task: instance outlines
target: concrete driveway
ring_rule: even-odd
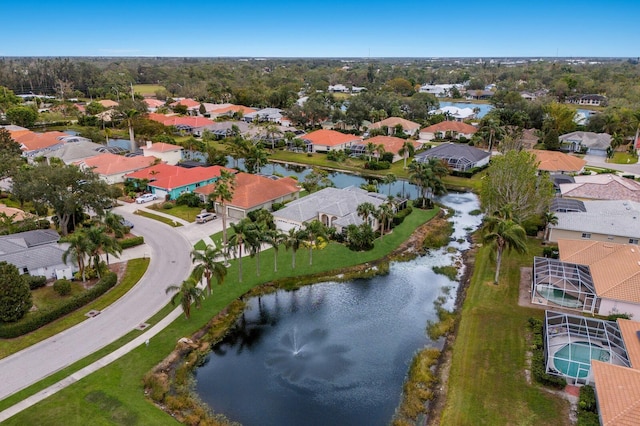
[[[597,156],[593,155],[585,155],[583,160],[587,161],[587,165],[591,166],[604,168],[608,168],[621,171],[625,174],[632,174],[636,175],[636,177],[640,176],[640,164],[637,163],[633,164],[622,164],[610,163],[606,161],[606,157]]]
[[[186,235],[194,238],[202,232],[206,232],[204,228],[179,232],[165,224],[130,213],[131,209],[124,206],[116,208],[115,212],[122,215],[134,224],[134,233],[144,236],[151,260],[148,270],[138,284],[122,298],[93,318],[89,318],[81,323],[50,338],[23,350],[0,361],[0,400],[56,372],[89,355],[126,334],[152,316],[168,303],[170,297],[165,294],[166,287],[172,284],[179,284],[187,277],[191,270],[190,254],[192,246]]]

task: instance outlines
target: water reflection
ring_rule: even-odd
[[[340,283],[322,283],[302,288],[296,291],[281,291],[247,301],[248,308],[225,340],[214,346],[207,363],[197,370],[196,392],[212,409],[246,425],[364,425],[384,425],[389,423],[400,400],[404,378],[415,351],[425,346],[437,346],[442,343],[429,340],[425,333],[426,321],[437,319],[433,302],[444,293],[447,298],[445,308],[453,307],[457,283],[433,272],[432,266],[452,264],[460,260],[460,251],[468,247],[465,228],[477,226],[481,218],[467,214],[478,207],[477,198],[471,194],[451,194],[442,198],[442,202],[455,211],[453,249],[434,250],[428,255],[410,262],[392,263],[389,275]]]

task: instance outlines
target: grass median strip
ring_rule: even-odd
[[[135,214],[138,215],[158,221],[166,224],[172,227],[178,227],[183,226],[182,224],[173,220],[173,219],[162,216],[144,211],[140,210],[136,210]]]

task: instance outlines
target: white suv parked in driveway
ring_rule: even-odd
[[[217,216],[215,213],[205,212],[207,213],[202,213],[197,215],[196,218],[196,222],[199,223],[205,223],[209,221],[217,218]]]
[[[135,202],[139,204],[140,204],[155,200],[158,198],[157,195],[153,194],[144,194],[136,198]]]

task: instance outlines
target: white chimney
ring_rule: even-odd
[[[146,141],[146,148],[150,149],[152,146],[152,141]]]

